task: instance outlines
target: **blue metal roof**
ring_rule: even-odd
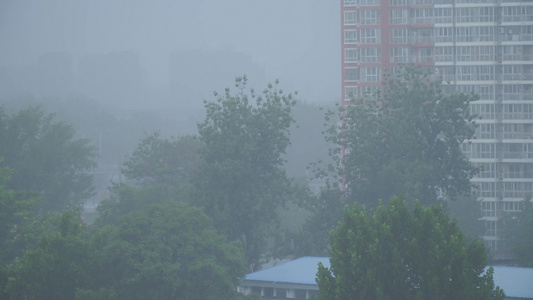
[[[519,268],[515,267],[493,266],[494,270],[494,281],[496,285],[503,289],[507,297],[526,298],[533,298],[533,268]]]
[[[329,257],[303,257],[265,269],[248,274],[245,276],[245,280],[269,281],[274,282],[279,282],[303,284],[311,284],[316,285],[316,274],[318,270],[318,263],[320,262],[325,266],[329,268],[330,266]]]
[[[326,267],[330,268],[330,262],[328,257],[303,257],[245,275],[245,280],[269,282],[286,283],[312,285],[316,285],[316,275],[319,261]],[[513,267],[493,266],[494,270],[494,281],[496,285],[503,289],[508,297],[519,298],[533,298],[533,268],[519,268]]]

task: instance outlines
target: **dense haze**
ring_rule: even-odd
[[[210,0],[148,1],[67,1],[63,0],[37,1],[17,1],[5,0],[0,3],[0,97],[5,99],[22,95],[49,96],[81,95],[92,99],[121,106],[167,105],[201,107],[202,98],[211,99],[212,92],[231,85],[235,76],[247,74],[253,87],[263,88],[266,82],[279,78],[284,89],[300,91],[300,99],[319,103],[338,101],[340,97],[340,56],[339,3],[335,1],[276,0],[260,1],[238,0],[224,1]]]

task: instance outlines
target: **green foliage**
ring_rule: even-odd
[[[119,226],[88,227],[81,221],[79,210],[68,210],[62,213],[50,213],[33,224],[33,231],[28,231],[30,243],[24,254],[12,264],[0,267],[0,294],[3,299],[167,299],[234,299],[239,278],[243,276],[246,269],[244,254],[238,243],[229,243],[215,231],[211,221],[200,209],[173,202],[145,206],[142,210],[130,213],[122,217]]]
[[[133,213],[124,217],[116,231],[111,234],[105,249],[104,267],[106,271],[105,278],[112,282],[119,299],[231,299],[236,292],[237,279],[245,273],[244,254],[237,244],[229,244],[217,234],[210,220],[200,209],[191,207],[184,204],[167,203],[163,205],[153,205],[145,207],[142,211]]]
[[[331,268],[326,268],[320,264],[317,279],[320,291],[320,299],[472,299],[504,299],[504,292],[494,285],[491,267],[485,273],[486,251],[479,239],[469,242],[440,206],[423,207],[418,201],[411,212],[406,202],[401,198],[393,197],[386,206],[381,204],[374,211],[367,211],[363,206],[356,204],[351,208],[346,207],[341,223],[331,234]]]
[[[46,231],[40,238],[37,244],[29,247],[22,257],[11,266],[9,281],[7,284],[6,291],[10,299],[74,299],[76,288],[86,288],[91,286],[93,275],[91,271],[94,267],[91,257],[94,251],[90,245],[86,235],[86,229],[78,210],[68,210],[54,219],[54,230]]]
[[[23,241],[24,228],[33,218],[35,211],[39,204],[39,200],[34,193],[10,190],[6,189],[6,185],[9,183],[11,172],[10,168],[0,168],[0,264],[10,262],[21,253],[21,245]]]
[[[141,211],[145,206],[156,204],[162,204],[169,201],[179,201],[176,199],[181,199],[176,191],[165,188],[158,185],[149,185],[136,187],[124,184],[116,184],[111,189],[112,194],[109,198],[101,201],[97,207],[98,217],[95,222],[95,225],[99,226],[112,225],[118,225],[122,217],[134,212]]]
[[[294,245],[290,252],[296,256],[327,256],[329,248],[329,235],[330,231],[336,228],[342,217],[343,212],[342,195],[342,191],[328,186],[321,191],[319,196],[310,197],[308,202],[300,204],[312,214],[306,220],[297,233],[292,236],[292,243],[286,243]]]
[[[202,148],[202,144],[195,136],[185,136],[177,138],[163,139],[158,132],[143,137],[136,149],[128,160],[124,164],[122,172],[128,179],[132,179],[141,184],[163,184],[169,186],[178,186],[191,180],[196,174],[197,169],[201,162],[198,151]]]
[[[75,138],[76,131],[73,127],[62,122],[55,121],[54,115],[47,115],[41,107],[35,106],[31,106],[9,117],[0,107],[0,156],[4,157],[4,164],[13,170],[12,176],[7,188],[19,191],[28,190],[37,192],[43,197],[40,208],[44,211],[61,210],[74,205],[78,205],[91,196],[93,191],[91,170],[95,165],[96,151],[87,140]]]
[[[283,167],[284,161],[282,157],[289,143],[289,129],[293,120],[290,109],[296,104],[291,94],[285,95],[283,91],[271,85],[260,96],[255,94],[253,90],[247,90],[245,77],[236,79],[237,94],[231,95],[228,87],[224,95],[217,95],[217,102],[205,102],[206,120],[198,126],[201,141],[206,145],[201,154],[203,161],[195,187],[199,204],[203,206],[207,214],[215,220],[215,225],[231,240],[239,240],[243,243],[251,270],[260,267],[260,259],[263,253],[268,228],[272,228],[277,216],[277,208],[290,197],[290,181],[287,177]]]
[[[114,290],[104,289],[106,288],[102,288],[96,291],[91,290],[77,289],[76,292],[74,300],[116,300],[117,298],[116,293]]]
[[[475,194],[459,197],[457,200],[447,201],[442,204],[449,213],[451,218],[455,219],[459,227],[468,239],[475,239],[481,237],[486,230],[484,222],[482,219],[482,212],[480,208],[480,203]]]
[[[333,152],[337,162],[338,175],[346,182],[348,200],[362,202],[371,207],[375,207],[378,199],[388,199],[394,195],[402,194],[409,199],[420,199],[426,203],[436,203],[440,197],[453,199],[462,194],[470,192],[471,187],[470,180],[477,171],[461,151],[460,145],[464,141],[472,138],[474,131],[474,118],[469,111],[469,103],[477,99],[474,95],[456,94],[444,95],[440,82],[416,69],[406,68],[401,74],[385,82],[385,91],[373,98],[353,99],[350,104],[339,112],[343,121],[341,125],[333,124],[329,127],[327,138],[338,147]]]
[[[507,213],[501,217],[500,222],[502,229],[505,247],[510,251],[516,264],[521,267],[533,267],[533,205],[531,202],[531,197],[527,197],[522,203],[521,212]]]

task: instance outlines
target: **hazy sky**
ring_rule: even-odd
[[[332,101],[340,98],[340,16],[339,1],[323,0],[171,0],[166,1],[104,0],[0,0],[0,66],[17,67],[33,64],[42,53],[65,52],[70,54],[75,66],[77,59],[86,55],[130,51],[138,55],[148,84],[165,86],[169,84],[169,58],[172,53],[191,50],[226,51],[241,53],[251,58],[255,64],[264,68],[269,81],[279,78],[291,87],[300,91],[302,97],[310,101]],[[228,83],[232,82],[233,78],[227,78]]]

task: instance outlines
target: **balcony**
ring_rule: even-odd
[[[522,23],[523,22],[533,22],[533,16],[531,15],[513,15],[505,16],[505,14],[502,18],[502,22],[514,22],[514,23],[518,22]]]
[[[502,37],[502,42],[512,42],[529,41],[533,41],[533,34],[508,34],[503,36]]]
[[[416,37],[412,37],[410,38],[411,44],[433,44],[434,39],[433,38],[432,36],[420,36]]]

